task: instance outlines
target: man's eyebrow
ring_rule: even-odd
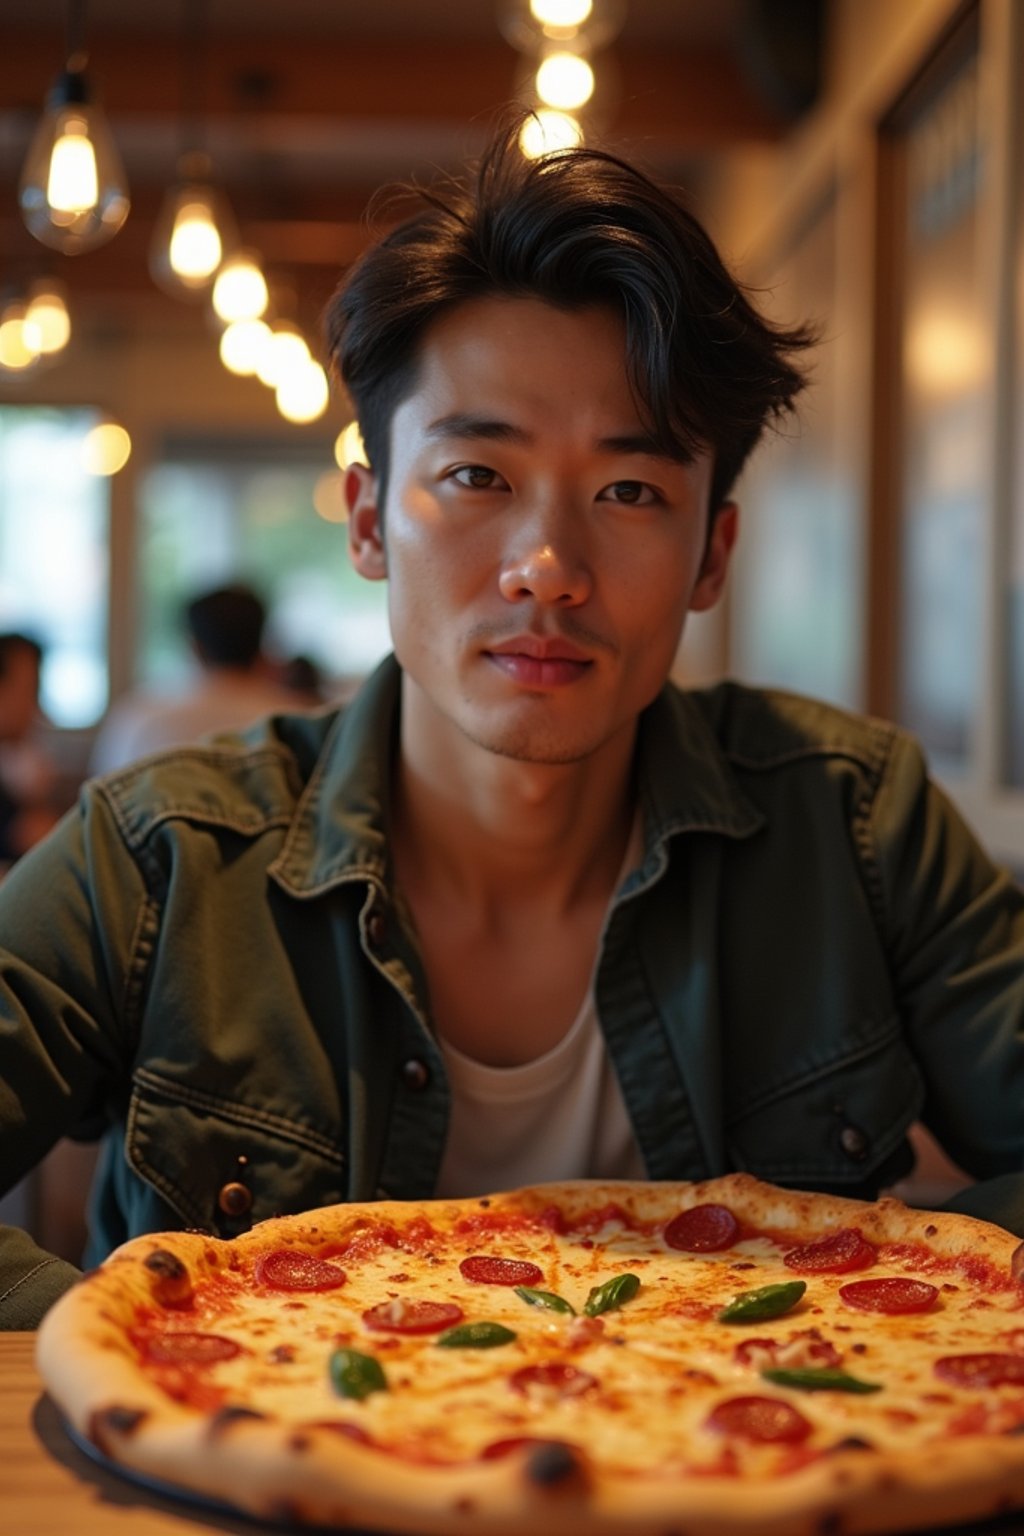
[[[691,464],[695,456],[681,448],[675,451],[669,451],[654,438],[645,434],[626,434],[602,438],[597,445],[603,451],[624,456],[635,455],[662,460],[674,464]]]
[[[426,436],[432,440],[442,440],[450,438],[463,438],[526,444],[532,441],[531,434],[509,422],[480,416],[470,413],[451,413],[432,422],[426,429]]]
[[[426,427],[426,437],[431,440],[462,439],[505,442],[520,446],[526,446],[533,442],[533,435],[524,429],[504,420],[457,412],[439,418]],[[644,433],[626,433],[612,435],[599,439],[596,445],[599,451],[612,455],[647,457],[677,465],[693,463],[693,455],[683,451],[669,452],[653,437]]]

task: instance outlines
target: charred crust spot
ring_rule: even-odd
[[[268,1507],[267,1512],[269,1519],[288,1525],[299,1525],[304,1523],[304,1513],[302,1507],[296,1500],[287,1498],[280,1498],[272,1501]]]
[[[491,1201],[489,1197],[481,1197],[478,1201],[478,1205],[483,1209],[487,1209],[491,1206]]]
[[[938,1230],[937,1226],[930,1223],[924,1228],[924,1235],[929,1238],[933,1237],[937,1234]]]
[[[110,1454],[111,1450],[110,1437],[111,1433],[118,1436],[130,1436],[148,1416],[148,1411],[117,1405],[94,1411],[89,1420],[88,1427],[88,1439],[105,1454]]]
[[[851,1451],[862,1452],[876,1450],[874,1444],[865,1438],[855,1435],[851,1435],[843,1438],[829,1448],[830,1453],[838,1453]]]
[[[165,1249],[156,1249],[144,1261],[144,1267],[159,1279],[177,1282],[188,1279],[188,1272],[184,1264],[175,1254]]]
[[[1021,1242],[1015,1249],[1011,1257],[1011,1262],[1010,1267],[1012,1280],[1019,1282],[1024,1282],[1024,1242]]]
[[[241,1421],[261,1421],[266,1419],[267,1415],[253,1409],[238,1405],[227,1405],[219,1410],[212,1416],[208,1428],[208,1438],[215,1440],[220,1438],[229,1430]]]
[[[309,1436],[298,1431],[290,1436],[287,1443],[289,1450],[299,1454],[304,1452],[310,1448],[311,1441]]]
[[[526,1465],[526,1475],[529,1481],[540,1487],[549,1488],[559,1487],[577,1478],[583,1470],[577,1453],[565,1444],[552,1442],[538,1447],[532,1451]]]

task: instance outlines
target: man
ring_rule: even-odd
[[[241,583],[209,589],[190,600],[183,609],[183,622],[199,671],[191,686],[177,694],[129,693],[112,705],[97,737],[91,765],[92,773],[105,773],[155,751],[189,743],[215,731],[240,729],[262,715],[295,709],[296,697],[275,681],[263,653],[263,634],[266,621],[266,607],[256,592]]]
[[[12,631],[0,635],[0,874],[52,828],[57,818],[50,804],[53,775],[51,765],[31,743],[31,735],[39,715],[39,689],[43,653],[41,645],[30,635]]]
[[[664,684],[686,614],[721,595],[738,526],[730,486],[767,421],[788,411],[803,379],[794,361],[809,337],[766,325],[725,271],[702,229],[666,194],[620,161],[580,150],[525,164],[511,135],[491,149],[471,190],[441,194],[362,259],[330,309],[330,343],[359,414],[372,468],[347,471],[351,557],[367,579],[388,579],[395,653],[339,717],[275,719],[232,744],[176,753],[87,787],[80,812],[18,869],[0,898],[5,983],[0,1148],[6,1178],[20,1176],[65,1128],[107,1128],[90,1259],[129,1234],[183,1224],[231,1235],[264,1216],[344,1199],[413,1198],[583,1175],[694,1179],[744,1167],[786,1184],[870,1196],[909,1170],[908,1127],[921,1116],[979,1183],[964,1206],[1023,1226],[1024,898],[980,850],[926,774],[915,746],[889,725],[733,685],[686,695]],[[28,1323],[74,1274],[8,1237],[0,1318]]]

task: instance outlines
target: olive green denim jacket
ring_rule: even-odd
[[[12,1186],[62,1134],[105,1135],[90,1261],[135,1233],[185,1226],[231,1235],[270,1215],[348,1199],[431,1197],[445,1139],[449,1093],[415,941],[400,917],[388,874],[388,789],[399,707],[399,669],[388,660],[342,714],[274,718],[239,736],[157,757],[85,786],[79,807],[0,887],[0,1184]],[[726,684],[703,693],[665,689],[640,720],[636,769],[645,836],[643,860],[619,888],[603,933],[595,979],[597,1012],[651,1179],[697,1179],[743,1168],[785,1185],[870,1197],[909,1170],[908,1126],[921,1117],[955,1159],[981,1180],[965,1207],[1024,1229],[1024,895],[988,860],[926,773],[918,749],[896,729],[793,697]],[[11,1234],[0,1245],[0,1324],[25,1326],[74,1275]]]

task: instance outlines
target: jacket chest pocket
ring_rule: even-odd
[[[231,1237],[269,1216],[294,1213],[344,1200],[345,1161],[339,1142],[276,1116],[226,1101],[192,1087],[170,1081],[145,1068],[136,1074],[126,1129],[126,1158],[137,1175],[157,1191],[186,1224]]]
[[[860,1193],[860,1187],[873,1191],[909,1170],[909,1152],[904,1152],[908,1129],[918,1116],[925,1096],[921,1078],[894,1019],[874,1042],[745,1095],[733,1107],[725,1128],[732,1165],[777,1183],[812,1188],[830,1188]]]

